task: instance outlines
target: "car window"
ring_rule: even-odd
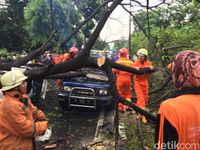
[[[95,58],[100,57],[104,57],[102,56],[109,58],[111,58],[112,54],[112,52],[108,50],[91,50],[90,53],[90,57],[97,57]]]

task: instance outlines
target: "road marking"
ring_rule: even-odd
[[[124,140],[127,139],[125,129],[124,123],[120,122],[122,123],[119,123],[119,133],[120,137]]]
[[[104,121],[105,112],[104,108],[100,113],[98,121],[96,130],[94,140],[93,141],[95,142],[102,139],[100,139],[101,135],[101,132]]]

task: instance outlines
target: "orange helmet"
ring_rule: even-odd
[[[126,48],[122,48],[119,50],[119,54],[122,55],[128,55],[129,54],[129,50]]]
[[[77,53],[78,52],[78,48],[76,47],[72,47],[67,51],[70,53]]]

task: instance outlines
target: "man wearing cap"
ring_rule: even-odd
[[[134,74],[134,86],[135,92],[137,99],[136,105],[145,110],[146,104],[148,101],[149,96],[148,95],[148,75],[147,73],[145,74]],[[146,49],[142,48],[137,51],[138,58],[139,59],[135,61],[133,67],[137,69],[139,69],[147,67],[151,69],[153,69],[153,66],[151,62],[147,60],[148,56],[148,51]],[[143,123],[147,123],[145,116],[140,115],[140,117]]]
[[[29,98],[26,94],[26,83],[25,81],[27,78],[20,69],[14,69],[16,70],[9,71],[2,75],[1,80],[2,89],[0,90],[4,93],[3,99],[0,105],[0,150],[35,150],[34,137],[36,136],[43,135],[48,127],[48,122],[43,112],[37,109],[31,102]]]

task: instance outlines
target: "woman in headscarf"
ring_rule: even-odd
[[[156,132],[156,145],[155,143],[156,148],[160,150],[165,149],[187,150],[185,149],[195,150],[200,149],[200,108],[199,110],[200,102],[200,53],[195,51],[188,50],[179,53],[168,67],[171,67],[173,83],[177,89],[173,96],[165,101],[161,104],[158,113],[158,122]]]

